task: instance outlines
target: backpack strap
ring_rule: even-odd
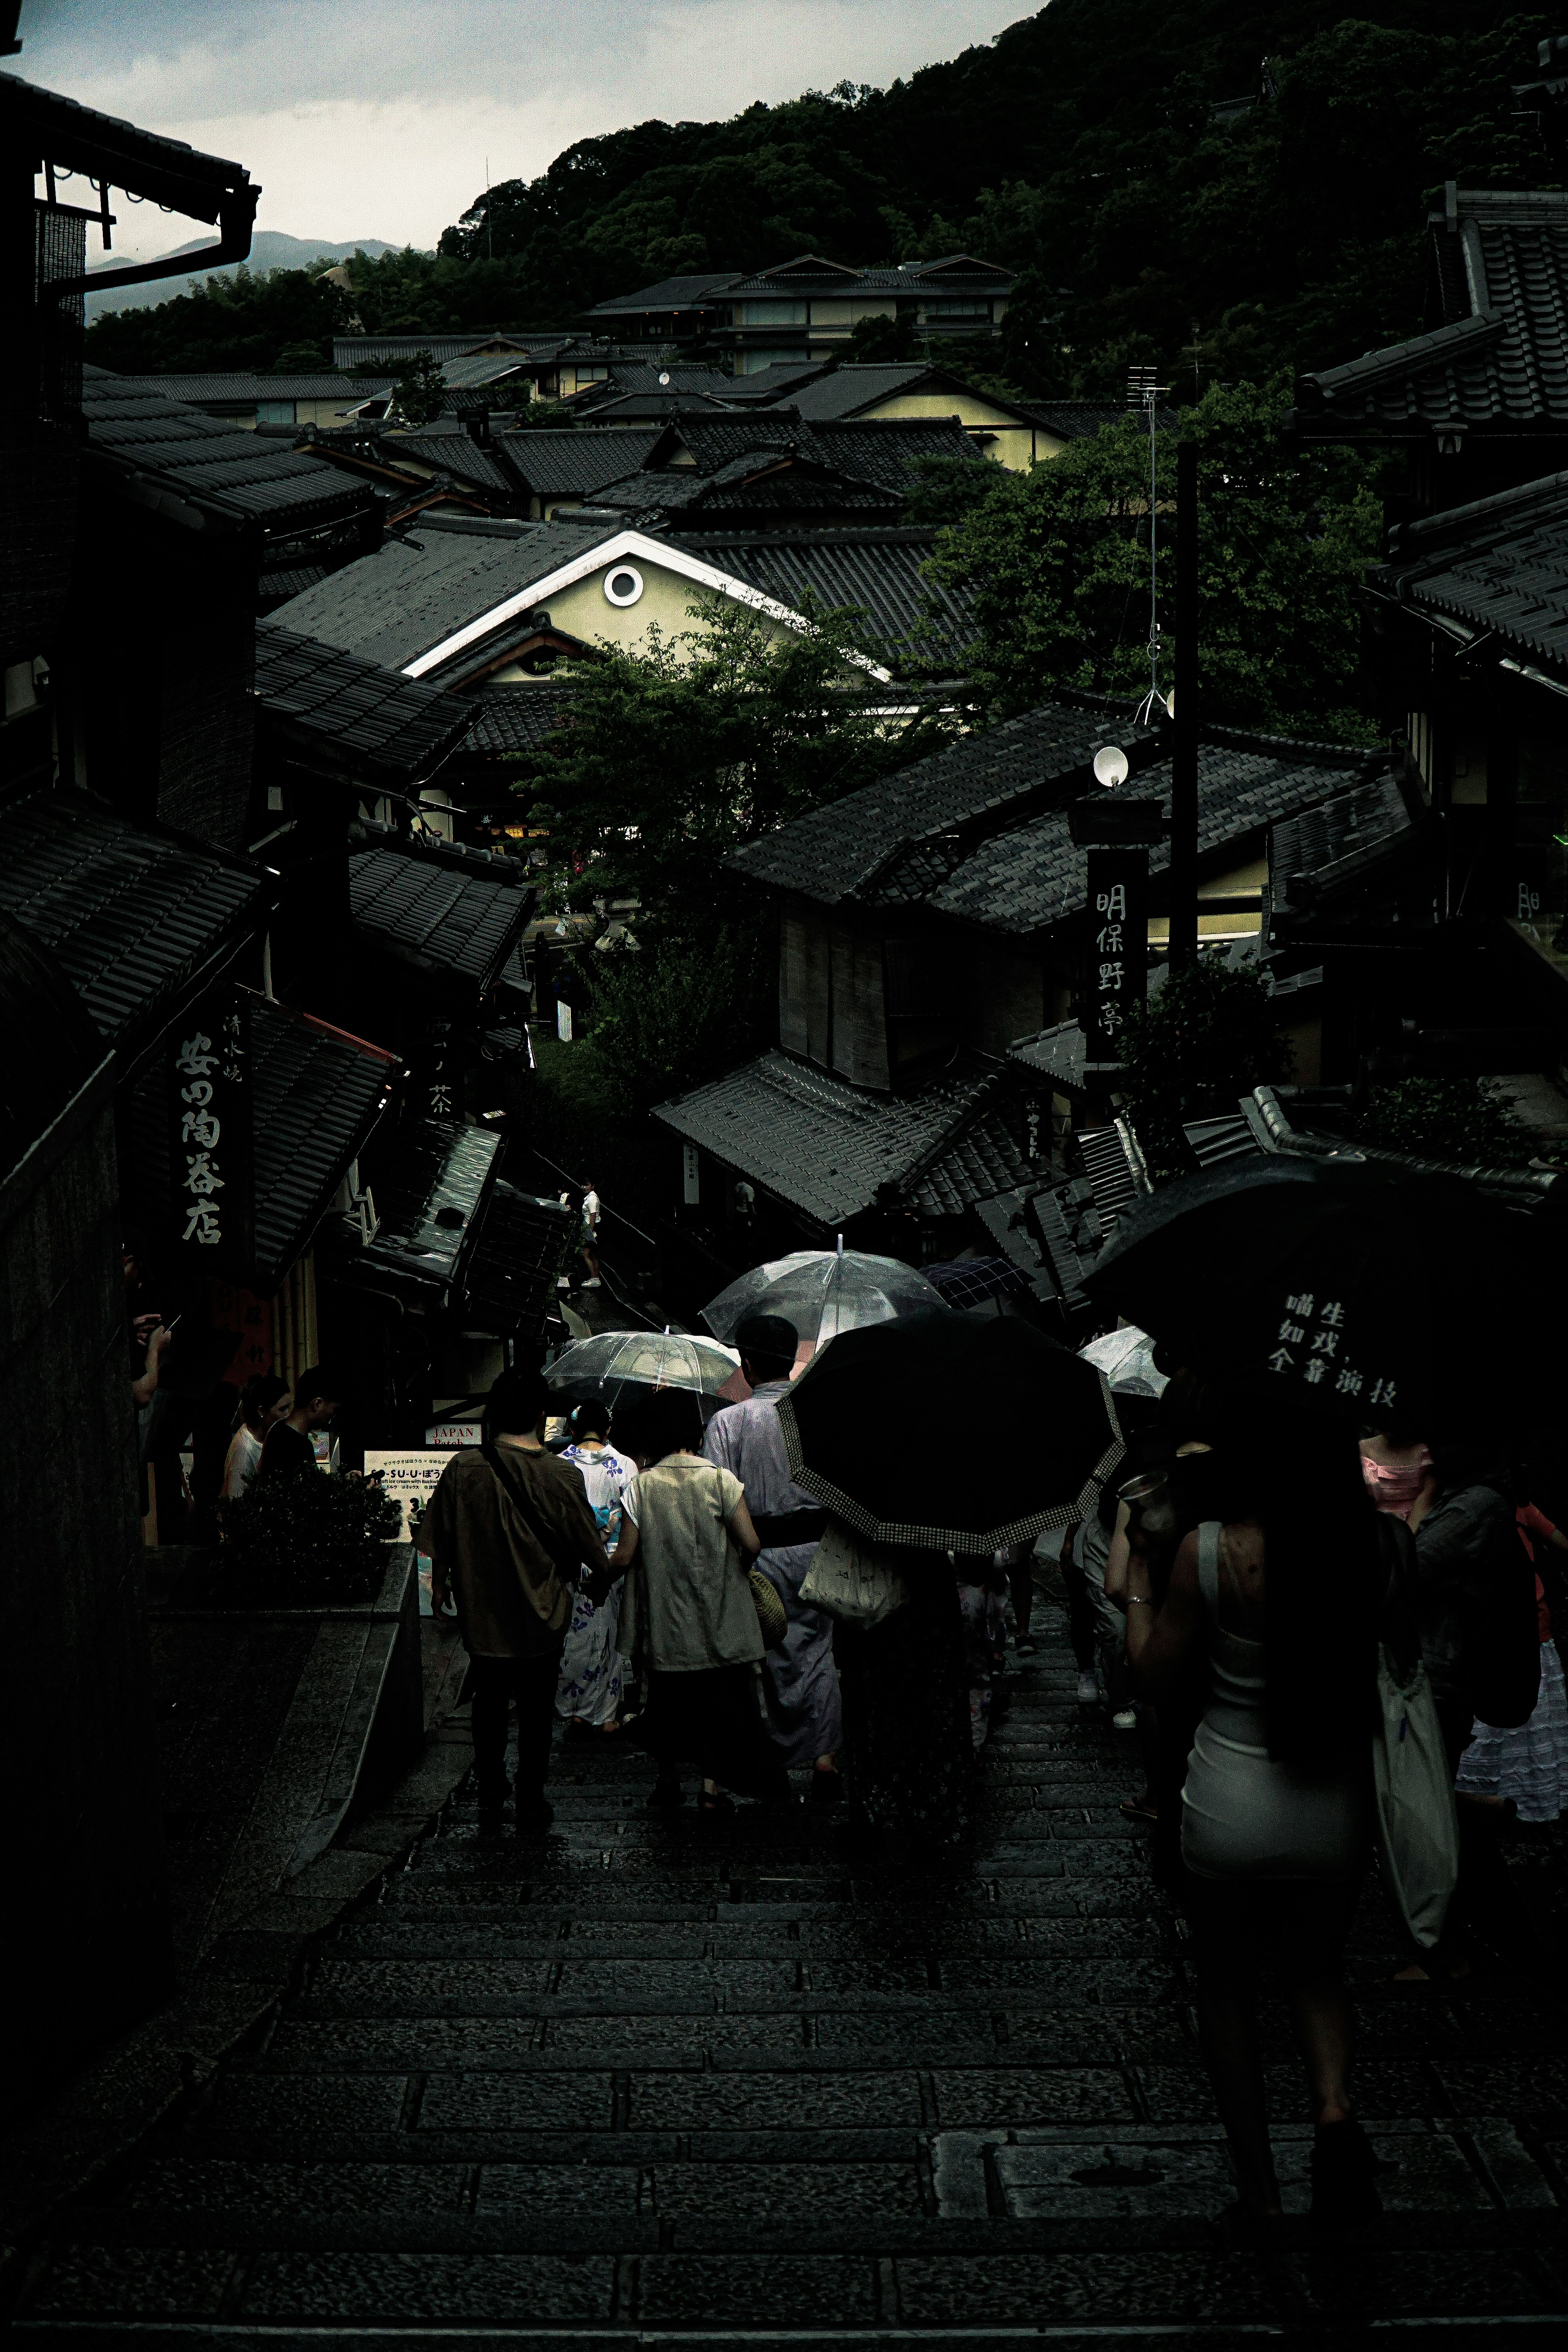
[[[1218,1600],[1218,1546],[1221,1523],[1213,1520],[1201,1523],[1198,1529],[1198,1579],[1200,1593],[1208,1615],[1217,1623]]]

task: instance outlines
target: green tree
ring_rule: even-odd
[[[592,1041],[605,1065],[617,1072],[622,1092],[639,1109],[701,1083],[760,1052],[776,1034],[777,952],[773,928],[726,923],[703,940],[670,939],[641,955],[605,953],[595,961]]]
[[[1427,1076],[1410,1077],[1370,1088],[1366,1105],[1355,1121],[1355,1133],[1362,1140],[1388,1149],[1470,1166],[1507,1167],[1525,1164],[1539,1148],[1539,1141],[1507,1102],[1496,1082],[1460,1076]]]
[[[442,413],[447,394],[441,366],[427,348],[377,367],[373,362],[354,372],[363,375],[392,375],[396,381],[387,411],[387,423],[413,427],[430,423]]]
[[[1183,1122],[1225,1114],[1256,1086],[1279,1084],[1290,1074],[1291,1050],[1279,1032],[1265,974],[1257,966],[1233,969],[1216,958],[1201,956],[1194,964],[1170,972],[1163,987],[1131,1010],[1121,1034],[1122,1092],[1152,1174],[1162,1178],[1181,1174],[1194,1163],[1182,1131]]]
[[[325,260],[314,269],[277,269],[254,276],[247,268],[191,283],[188,291],[159,304],[107,314],[89,326],[83,348],[90,363],[121,373],[201,373],[228,371],[313,371],[332,366],[332,336],[346,328],[353,307],[342,288],[324,274],[332,264]]]
[[[840,357],[851,363],[911,362],[920,356],[914,318],[907,313],[895,318],[871,316],[857,320]]]
[[[1351,451],[1282,447],[1278,428],[1284,388],[1211,388],[1180,425],[1199,446],[1199,610],[1203,709],[1207,719],[1330,740],[1372,740],[1371,725],[1360,708],[1357,583],[1362,566],[1377,553],[1381,518],[1367,462]],[[940,536],[931,574],[970,596],[975,626],[971,674],[979,698],[999,714],[1036,706],[1061,688],[1133,696],[1149,682],[1149,435],[1142,419],[1131,414],[1020,475],[996,469],[983,501]],[[1174,578],[1175,434],[1160,434],[1157,568],[1162,624],[1170,626]],[[968,486],[928,469],[931,506]]]
[[[781,631],[751,608],[717,597],[688,608],[697,626],[672,635],[651,626],[640,650],[607,646],[580,672],[568,724],[518,764],[516,789],[526,803],[547,802],[560,812],[551,839],[558,888],[580,898],[637,892],[644,908],[639,931],[705,940],[733,907],[734,883],[720,864],[727,851],[936,747],[952,723],[932,707],[891,722],[877,709],[868,667],[879,651],[855,611],[813,607],[807,629]]]

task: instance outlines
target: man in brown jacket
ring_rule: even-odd
[[[520,1370],[503,1376],[490,1391],[486,1412],[487,1444],[457,1453],[436,1488],[421,1533],[432,1558],[432,1606],[440,1616],[453,1597],[463,1639],[472,1663],[472,1727],[480,1820],[499,1816],[507,1793],[505,1754],[509,1699],[516,1697],[518,1715],[517,1826],[520,1833],[546,1830],[554,1815],[544,1797],[559,1663],[579,1580],[597,1604],[609,1582],[603,1540],[578,1470],[544,1449],[542,1431],[549,1395],[542,1374]]]

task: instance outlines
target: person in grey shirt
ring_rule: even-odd
[[[841,1791],[836,1759],[843,1735],[839,1688],[832,1645],[832,1620],[799,1600],[800,1589],[812,1563],[826,1515],[791,1477],[776,1404],[786,1394],[799,1339],[795,1326],[780,1316],[756,1316],[742,1323],[736,1336],[752,1398],[720,1411],[709,1423],[704,1443],[705,1458],[738,1476],[763,1548],[757,1564],[784,1602],[788,1624],[784,1643],[763,1658],[763,1675],[770,1737],[785,1768],[813,1767],[813,1796],[817,1802],[837,1803]]]

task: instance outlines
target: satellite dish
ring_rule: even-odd
[[[658,382],[661,386],[668,386],[671,380],[668,372],[664,372],[659,374]]]
[[[1093,772],[1096,781],[1103,787],[1115,787],[1124,781],[1129,773],[1129,763],[1126,754],[1118,745],[1107,744],[1098,749],[1093,755]]]
[[[1175,713],[1175,707],[1176,699],[1174,688],[1165,696],[1165,706],[1168,715],[1173,719]]]

